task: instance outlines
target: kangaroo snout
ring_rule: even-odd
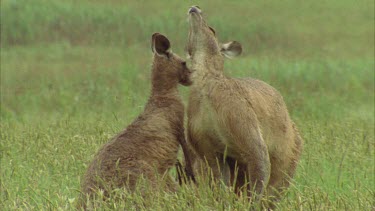
[[[188,11],[189,14],[193,13],[197,13],[200,14],[201,12],[200,8],[198,7],[200,6],[194,5],[196,6],[191,6]]]

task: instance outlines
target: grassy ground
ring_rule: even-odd
[[[142,110],[150,89],[150,73],[151,55],[149,39],[152,33],[158,31],[169,36],[174,51],[182,55],[187,36],[186,10],[192,4],[199,4],[206,12],[209,23],[215,28],[220,39],[224,41],[237,40],[243,44],[245,54],[237,59],[226,61],[226,74],[236,77],[254,77],[266,81],[282,93],[292,116],[301,131],[305,142],[304,151],[293,185],[278,206],[282,210],[375,210],[374,146],[374,1],[353,2],[348,0],[302,2],[294,0],[280,1],[207,1],[195,3],[185,3],[165,1],[152,2],[120,1],[55,1],[37,0],[32,2],[21,0],[3,0],[1,4],[1,59],[0,206],[1,210],[30,209],[41,210],[73,209],[78,196],[80,180],[88,164],[99,147],[133,120]],[[136,194],[128,194],[120,190],[118,194],[126,200],[109,202],[101,208],[134,209],[145,204],[157,210],[242,210],[249,207],[248,201],[237,199],[230,191],[220,188],[213,190],[203,184],[196,190],[191,187],[183,187],[175,194],[156,192],[151,200],[146,201]],[[182,95],[187,99],[188,88],[181,88]]]

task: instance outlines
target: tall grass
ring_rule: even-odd
[[[209,22],[216,30],[221,41],[237,40],[243,43],[244,53],[240,58],[226,61],[225,74],[235,77],[254,77],[265,81],[279,90],[284,97],[290,112],[304,138],[304,151],[292,185],[285,196],[276,206],[281,210],[374,210],[374,162],[375,145],[374,134],[374,22],[373,1],[323,1],[303,2],[294,0],[280,1],[199,1],[194,3],[174,1],[92,1],[2,0],[1,5],[1,53],[0,192],[0,210],[72,210],[78,198],[81,178],[87,166],[100,146],[131,122],[142,110],[150,89],[150,66],[151,62],[150,35],[156,31],[166,34],[170,38],[173,50],[183,56],[187,34],[186,11],[191,4],[198,4],[204,10]],[[97,209],[141,209],[152,208],[156,210],[244,210],[251,207],[247,200],[235,196],[230,190],[220,187],[211,188],[203,182],[199,187],[183,186],[176,193],[154,192],[152,200],[142,198],[139,193],[130,194],[123,190],[116,190],[116,195]],[[186,103],[189,88],[181,87],[181,93]]]

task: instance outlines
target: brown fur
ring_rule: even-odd
[[[254,190],[259,195],[263,194],[266,186],[272,196],[289,185],[289,180],[294,174],[302,148],[302,140],[293,122],[290,118],[287,108],[282,97],[279,92],[269,85],[259,80],[249,78],[245,79],[236,79],[225,76],[223,72],[224,66],[224,54],[230,57],[239,54],[242,50],[238,42],[220,45],[215,36],[215,31],[206,24],[198,8],[189,10],[189,38],[187,48],[191,57],[194,83],[190,90],[190,95],[188,109],[188,141],[200,157],[208,162],[216,179],[223,178],[227,184],[236,182],[236,189],[240,190],[244,185],[248,190]],[[238,174],[237,179],[233,176]],[[247,180],[250,184],[246,185]]]
[[[178,83],[186,85],[190,85],[190,70],[186,67],[186,63],[177,55],[169,52],[169,41],[161,34],[155,33],[152,37],[152,47],[154,54],[152,69],[152,88],[151,95],[146,105],[143,113],[138,116],[129,126],[101,148],[88,168],[82,183],[82,194],[92,196],[97,189],[102,189],[106,196],[113,187],[125,187],[134,192],[137,181],[141,176],[150,182],[151,186],[157,186],[157,178],[167,177],[166,180],[173,189],[174,184],[168,174],[168,170],[175,165],[177,158],[177,154],[180,143],[185,143],[184,128],[183,124],[184,114],[184,106],[178,92]]]

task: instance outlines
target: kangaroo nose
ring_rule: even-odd
[[[188,12],[191,13],[201,13],[201,11],[199,7],[200,6],[194,6],[190,7],[190,8]]]

